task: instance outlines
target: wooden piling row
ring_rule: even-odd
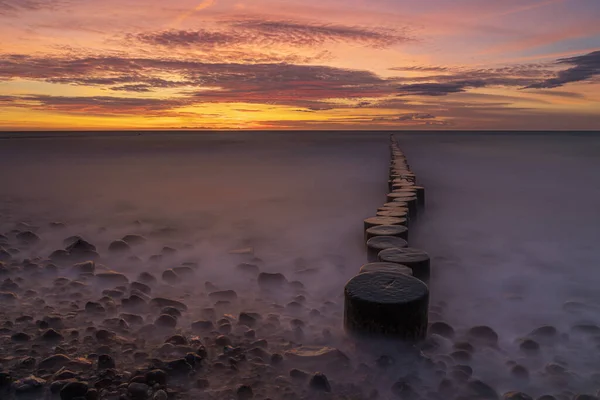
[[[395,338],[401,340],[417,341],[425,338],[428,322],[429,289],[427,283],[430,276],[430,259],[425,251],[409,247],[409,231],[425,204],[425,188],[417,185],[416,175],[412,172],[407,159],[400,149],[397,141],[393,135],[390,138],[390,163],[388,181],[388,192],[384,206],[378,208],[376,215],[363,220],[369,263],[362,266],[359,273],[346,284],[344,291],[345,302],[344,321],[346,330],[349,334],[361,336]]]

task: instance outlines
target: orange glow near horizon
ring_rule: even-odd
[[[425,3],[412,0],[343,1],[339,0],[242,1],[236,0],[181,0],[168,3],[138,0],[66,3],[43,0],[25,4],[16,0],[6,0],[6,10],[0,10],[0,33],[4,39],[0,60],[0,130],[165,129],[539,129],[600,130],[600,31],[594,16],[600,12],[600,3],[591,1],[553,0],[486,2],[471,0],[434,0]]]

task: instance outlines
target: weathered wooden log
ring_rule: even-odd
[[[390,262],[408,266],[413,270],[413,276],[426,282],[430,279],[430,256],[424,251],[419,249],[407,247],[408,248],[389,248],[382,251],[378,254],[378,260],[382,262]]]
[[[364,229],[365,231],[369,228],[380,225],[406,225],[406,219],[401,218],[374,216],[376,217],[370,217],[364,220]]]
[[[395,248],[404,248],[408,247],[408,242],[404,239],[398,237],[390,236],[375,236],[367,241],[367,258],[369,262],[374,262],[378,261],[378,254],[382,251],[386,249]]]
[[[412,271],[409,267],[402,265],[393,263],[381,262],[374,262],[368,263],[363,265],[360,269],[359,273],[374,272],[384,272],[401,273],[407,275],[412,276]]]
[[[427,330],[428,318],[429,290],[426,284],[419,280],[404,274],[377,271],[358,274],[347,283],[344,290],[345,301],[344,320],[345,328],[348,333],[358,336],[395,338],[408,341],[418,341],[424,339]]]
[[[376,216],[396,217],[397,218],[408,218],[409,216],[409,210],[403,211],[405,210],[400,210],[400,211],[392,209],[388,209],[390,210],[377,211]]]
[[[379,225],[370,228],[366,230],[366,240],[379,236],[387,236],[398,237],[408,241],[408,228],[402,225]]]

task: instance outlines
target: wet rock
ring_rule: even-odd
[[[571,329],[572,332],[577,333],[585,334],[596,335],[600,334],[600,329],[597,325],[591,324],[577,324],[579,325],[574,325]]]
[[[178,276],[186,278],[192,277],[195,273],[195,272],[191,267],[187,266],[177,266],[179,267],[174,267],[173,270]]]
[[[249,327],[254,327],[261,317],[259,313],[241,312],[238,319],[239,323],[245,325]]]
[[[147,285],[143,283],[135,281],[131,283],[130,288],[130,289],[135,290],[137,290],[145,294],[150,294],[151,292],[151,288]]]
[[[9,292],[0,292],[0,302],[12,303],[16,301],[18,298],[18,297],[15,293]]]
[[[115,368],[116,366],[115,360],[111,356],[106,354],[103,354],[98,357],[97,365],[100,370],[104,369],[108,369]]]
[[[528,336],[542,343],[546,344],[550,344],[554,342],[558,339],[558,332],[555,327],[546,325],[547,326],[542,326],[530,332]]]
[[[188,343],[187,339],[184,336],[180,335],[173,335],[165,340],[165,343],[169,343],[175,345],[187,345]]]
[[[11,340],[14,342],[26,342],[31,340],[31,336],[23,332],[18,332],[11,335]]]
[[[279,273],[271,273],[261,272],[258,276],[257,281],[260,288],[270,290],[283,288],[288,282],[286,278],[283,274]]]
[[[519,345],[520,350],[527,354],[533,355],[539,353],[540,348],[539,344],[535,341],[531,339],[526,339],[521,341]]]
[[[491,346],[496,346],[498,342],[498,335],[493,329],[488,326],[476,326],[469,329],[466,335],[473,340],[479,343]]]
[[[170,307],[164,307],[160,312],[160,314],[165,314],[170,315],[176,319],[182,316],[181,311],[180,312],[178,308],[172,307],[168,306]]]
[[[74,240],[68,245],[66,245],[65,250],[71,254],[82,254],[82,255],[90,253],[96,253],[96,247],[82,238],[80,237],[73,237]],[[64,240],[67,241],[69,238]]]
[[[318,372],[317,373],[313,375],[309,382],[309,387],[314,390],[327,392],[331,392],[331,387],[329,382],[328,379],[325,374]]]
[[[92,273],[96,272],[95,271],[95,262],[93,261],[84,261],[86,262],[77,263],[72,266],[72,270],[79,274]]]
[[[290,350],[285,353],[285,356],[289,359],[301,362],[330,363],[338,363],[341,365],[348,364],[349,358],[344,353],[337,349],[328,347],[302,346],[302,347]]]
[[[271,355],[271,357],[270,361],[272,365],[278,365],[282,363],[283,361],[283,357],[282,355],[278,353],[275,353]]]
[[[429,333],[432,334],[437,334],[441,336],[446,338],[451,339],[454,337],[455,333],[454,329],[449,324],[440,321],[440,322],[433,322],[429,328]]]
[[[486,399],[493,400],[498,399],[498,395],[494,389],[486,383],[480,380],[472,380],[467,383],[467,388],[472,395],[477,396],[482,399]]]
[[[166,328],[175,328],[177,324],[177,320],[172,316],[167,314],[162,314],[156,319],[154,324],[159,327]]]
[[[192,331],[197,333],[210,331],[210,330],[214,329],[214,324],[210,321],[204,320],[200,320],[192,323],[191,326]]]
[[[108,247],[108,251],[112,253],[126,253],[130,251],[131,249],[129,245],[126,241],[121,240],[117,240],[112,242],[111,242]]]
[[[117,335],[113,332],[105,329],[101,329],[97,331],[96,331],[95,335],[96,339],[100,342],[107,342],[115,338],[116,336]]]
[[[162,279],[166,282],[170,284],[176,284],[180,282],[181,282],[181,278],[171,269],[167,269],[169,270],[165,270],[162,274]]]
[[[64,339],[63,335],[58,332],[52,328],[50,328],[45,331],[41,336],[43,340],[48,341],[61,341]]]
[[[308,379],[310,375],[308,372],[298,369],[294,368],[289,371],[289,375],[291,378],[303,380]]]
[[[105,313],[106,311],[104,307],[99,303],[93,302],[87,302],[85,305],[85,311],[88,313],[94,314]]]
[[[254,395],[251,387],[247,385],[241,385],[236,389],[237,398],[241,400],[245,400],[253,398]]]
[[[459,350],[451,353],[450,355],[455,361],[460,362],[469,362],[471,359],[471,354],[468,352],[463,350]]]
[[[400,380],[393,384],[391,388],[391,392],[398,398],[405,400],[409,400],[418,399],[419,395],[413,387],[407,382]]]
[[[17,394],[30,394],[35,393],[42,390],[46,382],[44,379],[32,375],[14,382],[14,389]]]
[[[201,378],[196,381],[196,387],[199,389],[207,389],[210,385],[208,380],[203,378]]]
[[[155,392],[153,396],[153,400],[168,400],[168,397],[167,392],[166,392],[163,390],[159,390]]]
[[[138,279],[139,281],[148,285],[154,284],[157,283],[157,279],[151,274],[147,272],[142,272],[138,277]]]
[[[215,343],[218,346],[229,346],[231,345],[231,341],[228,337],[224,335],[221,335],[216,338]]]
[[[151,386],[155,384],[164,385],[167,383],[167,373],[164,371],[160,369],[156,369],[149,371],[145,374],[146,382],[147,384]]]
[[[573,400],[598,400],[600,399],[596,396],[585,394],[578,394],[573,397]]]
[[[27,245],[32,245],[37,243],[41,240],[38,235],[33,232],[29,231],[23,231],[25,232],[21,232],[16,235],[16,239],[22,244]]]
[[[85,397],[86,394],[89,388],[87,382],[80,382],[74,381],[76,382],[69,382],[60,390],[60,394],[61,400],[74,400],[80,398]]]
[[[512,392],[508,392],[503,395],[502,399],[505,400],[533,400],[533,398],[525,393],[513,391]]]
[[[148,395],[149,386],[143,383],[139,383],[135,382],[134,383],[130,383],[127,388],[127,390],[132,399],[145,399],[149,396]]]
[[[38,369],[46,369],[50,370],[54,369],[58,369],[62,367],[71,362],[71,359],[67,356],[63,354],[56,354],[43,359],[38,365]]]
[[[510,372],[512,377],[513,377],[520,380],[528,380],[529,378],[529,372],[527,368],[521,365],[517,364],[512,367]]]
[[[124,236],[121,240],[131,246],[140,245],[144,244],[147,240],[146,238],[140,235],[130,234],[125,236]]]
[[[221,291],[217,291],[209,293],[209,298],[213,301],[233,301],[237,299],[237,293],[233,290],[223,290]]]
[[[138,310],[143,310],[146,308],[147,304],[146,300],[138,295],[137,294],[133,294],[130,296],[122,300],[122,304],[123,308],[132,311]]]
[[[181,302],[174,300],[163,298],[154,298],[150,301],[150,305],[158,307],[162,309],[162,308],[167,307],[172,307],[176,308],[181,311],[185,311],[187,310],[187,306]]]

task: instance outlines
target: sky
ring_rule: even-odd
[[[427,129],[470,130],[600,130],[600,0],[121,0],[0,0],[0,130],[222,129],[325,129],[404,130]]]

